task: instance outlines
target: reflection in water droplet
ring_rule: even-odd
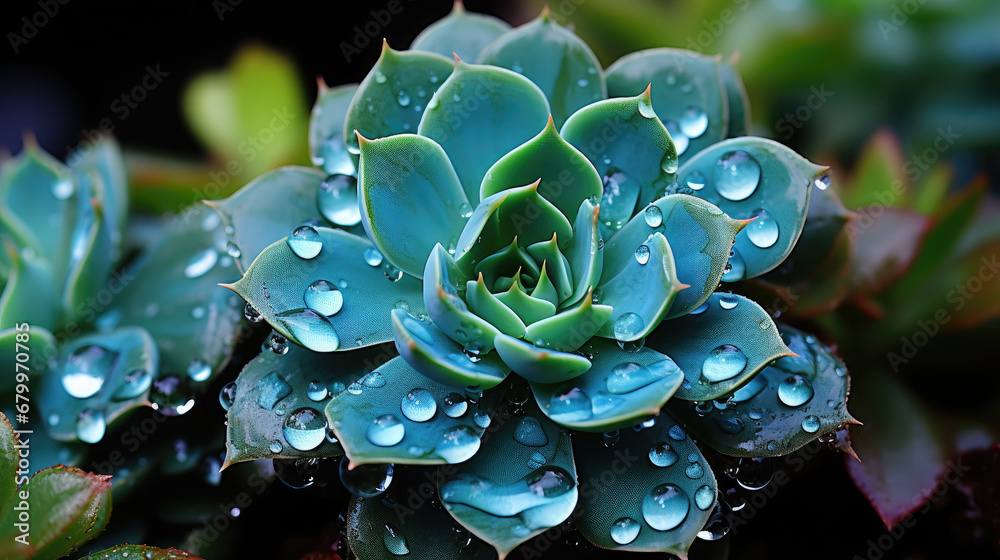
[[[315,402],[319,402],[325,400],[329,394],[327,387],[317,380],[309,381],[306,392],[309,399]]]
[[[86,443],[94,444],[98,442],[103,438],[106,431],[106,424],[104,412],[90,409],[84,409],[77,417],[75,428],[75,432],[78,439]]]
[[[634,255],[637,262],[641,265],[645,265],[649,260],[650,254],[650,250],[648,246],[643,244],[636,248]]]
[[[581,388],[572,387],[568,389],[555,392],[551,395],[548,411],[549,417],[559,423],[585,421],[593,416],[590,398]]]
[[[373,267],[377,267],[381,265],[383,261],[383,255],[377,249],[373,247],[369,247],[364,250],[363,255],[365,262],[369,265]]]
[[[642,512],[644,520],[654,529],[660,531],[667,531],[678,527],[687,516],[690,506],[688,498],[682,489],[675,485],[667,483],[656,486],[642,501]]]
[[[662,212],[659,207],[652,205],[646,207],[644,211],[644,219],[648,226],[656,228],[662,225]]]
[[[611,373],[606,379],[606,388],[609,393],[616,394],[627,394],[652,384],[669,376],[679,374],[680,370],[673,360],[667,358],[646,366],[631,362],[625,363],[614,366]]]
[[[320,252],[322,248],[322,240],[317,230],[311,226],[307,225],[303,225],[296,228],[287,239],[287,244],[298,257],[305,259],[311,259],[317,256]]]
[[[726,310],[731,310],[738,306],[739,300],[737,296],[733,294],[724,294],[720,296],[719,303],[722,308]]]
[[[710,382],[719,382],[731,379],[743,371],[747,364],[747,357],[740,349],[732,345],[726,344],[717,347],[710,352],[708,357],[704,361],[702,369],[702,376]]]
[[[697,507],[702,511],[709,509],[715,501],[716,497],[715,491],[708,485],[703,485],[696,490],[694,500]]]
[[[408,555],[410,551],[407,546],[405,539],[399,529],[390,524],[386,523],[384,526],[383,541],[385,547],[389,552],[395,556],[401,556]]]
[[[722,278],[724,281],[731,282],[741,280],[746,276],[746,263],[739,250],[735,247],[732,248],[726,267],[726,271]]]
[[[532,447],[540,447],[548,444],[548,439],[539,421],[531,416],[525,416],[520,421],[513,434],[513,439],[520,444]]]
[[[697,138],[703,135],[707,129],[708,123],[708,116],[699,106],[689,106],[683,112],[679,122],[680,129],[684,134],[690,138]]]
[[[185,276],[192,279],[200,277],[204,275],[215,266],[218,259],[218,253],[212,248],[208,248],[194,254],[188,262],[183,271]]]
[[[224,410],[228,411],[234,403],[236,398],[237,386],[235,382],[232,381],[228,383],[220,390],[219,397],[220,404]]]
[[[464,395],[453,391],[442,399],[442,409],[446,415],[452,418],[459,418],[465,414],[468,409],[468,402]]]
[[[226,251],[229,256],[235,259],[238,258],[242,255],[240,248],[234,243],[230,241],[227,241],[226,246]]]
[[[476,425],[481,428],[484,429],[488,428],[491,423],[491,419],[487,413],[483,411],[478,411],[474,414],[473,419]]]
[[[761,176],[761,169],[759,165],[750,154],[742,150],[736,150],[725,153],[717,162],[714,168],[715,178],[715,186],[721,197],[733,201],[741,201],[753,194],[759,183]]]
[[[341,461],[339,468],[339,475],[344,488],[354,495],[363,498],[369,498],[377,496],[385,491],[389,486],[393,478],[394,464],[369,464],[359,465],[352,469],[348,469],[350,462],[345,455]]]
[[[339,347],[339,336],[328,318],[310,309],[296,309],[279,313],[277,316],[300,344],[311,350],[318,352],[333,352]]]
[[[657,467],[668,467],[674,464],[678,459],[678,455],[667,442],[660,442],[651,447],[648,454],[650,462]]]
[[[211,367],[199,360],[193,360],[189,365],[187,371],[188,376],[195,382],[202,382],[207,380],[211,374]]]
[[[685,180],[686,185],[693,190],[698,191],[704,188],[706,181],[704,174],[697,170],[694,170],[690,172]]]
[[[395,415],[387,414],[378,417],[374,419],[367,429],[366,436],[369,442],[375,445],[383,447],[390,447],[399,443],[403,438],[405,434],[405,429],[401,421]]]
[[[756,219],[746,227],[747,235],[750,241],[756,246],[760,248],[769,248],[775,244],[779,236],[779,228],[777,222],[766,210],[758,209],[755,213]]]
[[[401,410],[405,417],[410,420],[416,422],[425,422],[430,420],[435,415],[437,408],[436,402],[432,394],[428,390],[421,388],[417,388],[408,392],[403,398],[401,404]]]
[[[627,341],[637,338],[638,334],[644,329],[645,324],[641,317],[635,313],[627,312],[619,316],[615,321],[613,325],[613,330],[615,338],[619,341]]]
[[[684,154],[688,148],[691,140],[681,131],[677,122],[669,119],[663,122],[663,123],[673,141],[677,155],[680,156]]]
[[[317,204],[322,215],[333,224],[343,227],[351,227],[360,224],[361,217],[358,199],[357,180],[350,174],[335,174],[328,177],[321,185],[317,192]]]
[[[811,400],[814,394],[814,390],[809,380],[799,375],[788,375],[778,386],[778,396],[782,403],[790,407],[796,407],[804,405]]]
[[[534,527],[544,527],[556,525],[566,516],[560,512],[550,512],[538,507],[552,503],[552,500],[568,493],[574,489],[575,482],[572,476],[560,467],[547,465],[533,471],[522,478],[505,484],[499,484],[487,479],[470,474],[463,474],[449,480],[440,486],[440,495],[443,502],[469,506],[498,517],[514,517],[531,510],[531,515],[520,518]],[[559,519],[549,519],[558,515]]]
[[[641,528],[641,524],[632,518],[624,517],[615,521],[612,526],[610,532],[611,537],[618,545],[626,545],[634,541],[639,535]]]
[[[693,480],[700,478],[704,475],[704,471],[700,463],[696,462],[691,462],[688,466],[685,471],[685,475],[689,478]]]
[[[820,426],[820,422],[817,416],[813,415],[810,415],[804,418],[801,425],[804,431],[808,433],[813,433],[817,432]]]
[[[63,387],[68,394],[76,398],[82,399],[91,397],[99,391],[114,368],[119,356],[119,353],[94,345],[88,345],[73,351],[67,358],[62,368],[61,381]]]
[[[472,457],[478,451],[481,444],[480,438],[467,426],[462,425],[451,428],[442,435],[435,448],[435,452],[446,461],[453,464],[462,462]]]
[[[773,478],[775,467],[772,460],[764,458],[740,458],[738,465],[736,479],[737,483],[745,489],[755,491],[764,488]]]
[[[401,107],[405,107],[409,105],[411,101],[411,99],[408,93],[404,91],[400,91],[397,95],[397,101]]]
[[[325,438],[327,425],[325,415],[309,407],[303,407],[294,411],[285,418],[282,434],[287,442],[294,448],[300,451],[309,451],[319,446]]]
[[[303,301],[307,307],[325,316],[332,316],[339,312],[342,308],[344,303],[344,295],[333,283],[322,279],[314,282],[308,286],[303,295]]]
[[[821,190],[826,190],[832,184],[832,179],[829,173],[825,172],[815,179],[813,184],[817,188]]]

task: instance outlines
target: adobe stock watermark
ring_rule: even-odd
[[[71,0],[39,0],[36,5],[38,9],[29,15],[23,16],[19,22],[20,27],[7,33],[7,38],[14,53],[19,53],[22,47],[37,36],[41,29],[48,25],[61,11],[61,7],[67,5]]]
[[[732,0],[732,8],[728,7],[721,10],[716,18],[710,19],[704,19],[701,23],[702,29],[694,35],[688,35],[686,42],[686,48],[698,52],[703,52],[711,47],[714,43],[722,34],[727,27],[735,23],[739,12],[745,11],[750,6],[750,0]]]
[[[927,0],[903,0],[892,5],[890,18],[886,19],[879,19],[877,23],[879,30],[885,41],[889,41],[893,33],[898,32],[900,28],[908,22],[911,16],[927,3]]]
[[[376,43],[385,35],[385,31],[391,23],[394,18],[403,12],[405,6],[403,0],[390,0],[381,8],[369,10],[370,19],[365,23],[353,27],[353,34],[350,41],[341,41],[338,46],[346,62],[350,63],[353,57],[362,53],[362,49]],[[407,4],[413,0],[406,0]]]
[[[818,87],[814,86],[810,87],[810,94],[804,103],[798,106],[794,111],[787,113],[775,123],[775,130],[782,135],[783,140],[787,140],[793,136],[795,132],[814,116],[815,112],[822,108],[835,93],[827,90],[826,84],[822,84]]]

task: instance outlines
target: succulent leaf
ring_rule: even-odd
[[[586,372],[564,380],[549,378],[530,378],[535,399],[542,411],[555,422],[571,429],[592,432],[603,432],[631,426],[655,416],[681,385],[684,375],[672,358],[649,348],[641,348],[634,352],[626,352],[615,343],[600,339],[594,339],[582,348],[593,364]]]
[[[721,81],[727,97],[728,123],[727,137],[731,138],[748,135],[750,130],[752,121],[749,100],[744,84],[735,66],[735,60],[722,60],[719,67]]]
[[[376,139],[393,135],[416,132],[426,105],[454,68],[451,58],[432,53],[416,51],[394,51],[384,42],[379,59],[357,89],[347,113],[344,128],[345,139],[349,152],[356,156],[360,150],[358,135],[368,139]]]
[[[639,209],[663,196],[674,178],[678,163],[676,148],[667,130],[652,108],[649,89],[644,86],[621,97],[599,101],[584,107],[569,117],[561,130],[562,137],[582,152],[595,167],[604,184],[601,206],[602,223],[613,234]]]
[[[485,47],[510,29],[510,25],[498,18],[484,14],[467,12],[458,0],[449,14],[426,28],[416,37],[411,45],[410,50],[433,52],[449,57],[455,54],[462,60],[475,61]]]
[[[363,223],[369,237],[388,260],[398,268],[418,278],[422,276],[428,256],[436,243],[456,244],[472,210],[453,167],[442,147],[429,138],[410,134],[402,134],[372,141],[362,139],[359,184],[359,201]]]
[[[591,367],[591,362],[585,357],[575,353],[564,352],[541,348],[523,340],[503,334],[497,336],[494,341],[497,353],[503,361],[516,373],[529,381],[543,383],[555,383],[574,378],[582,374]]]
[[[599,207],[592,204],[588,199],[581,203],[574,222],[574,236],[570,245],[564,253],[569,264],[570,273],[575,284],[572,294],[565,300],[564,305],[572,305],[589,293],[591,289],[597,286],[601,278],[604,264],[604,243],[601,237],[599,217]]]
[[[4,515],[15,495],[18,487],[17,481],[18,459],[19,461],[18,450],[15,446],[19,443],[18,438],[14,433],[13,427],[6,416],[0,413],[0,476],[0,518]]]
[[[155,341],[148,331],[140,327],[123,327],[110,332],[90,334],[73,339],[62,347],[58,366],[43,378],[41,405],[42,411],[46,416],[48,433],[54,439],[64,441],[78,440],[93,444],[103,438],[106,428],[120,416],[137,407],[149,405],[148,395],[152,382],[159,370],[159,352]]]
[[[293,342],[319,352],[345,350],[387,342],[393,340],[391,324],[387,310],[404,305],[416,313],[422,312],[419,281],[393,268],[370,259],[375,248],[369,241],[343,231],[320,227],[315,230],[320,249],[312,259],[301,258],[289,244],[287,238],[274,243],[260,254],[243,277],[229,287],[247,301],[273,328]]]
[[[481,424],[488,425],[489,412],[470,400],[461,390],[435,382],[411,368],[403,358],[397,357],[390,360],[332,399],[326,406],[326,417],[349,458],[352,468],[359,465],[377,463],[432,464],[458,463],[469,459],[479,450],[484,429]]]
[[[11,274],[0,298],[0,326],[4,329],[12,329],[14,325],[26,322],[41,327],[53,328],[61,312],[59,304],[60,297],[49,262],[35,255],[19,253],[13,245],[9,244],[1,250],[8,254],[12,266]]]
[[[356,175],[356,166],[355,155],[348,153],[346,141],[351,135],[345,134],[345,124],[349,107],[358,89],[358,84],[347,84],[329,88],[321,81],[317,100],[311,112],[309,132],[309,149],[311,162],[320,168],[327,174]]]
[[[78,176],[79,199],[75,224],[69,247],[66,282],[63,291],[62,303],[67,320],[76,320],[77,310],[81,308],[87,309],[87,301],[104,287],[111,269],[112,240],[110,228],[112,226],[104,216],[104,210],[99,201],[104,196],[96,190],[101,188],[95,183],[101,179],[94,173],[89,173]]]
[[[75,159],[71,156],[70,167],[77,175],[92,172],[96,173],[101,185],[99,198],[111,240],[112,260],[117,260],[128,215],[129,202],[127,176],[121,149],[116,140],[109,135],[92,143]]]
[[[607,68],[605,75],[609,97],[634,95],[652,84],[652,107],[669,132],[681,160],[685,161],[702,150],[725,138],[729,130],[728,94],[723,84],[722,70],[723,64],[719,58],[679,49],[658,48],[627,54]]]
[[[55,338],[50,331],[39,325],[29,324],[30,331],[20,330],[15,326],[0,331],[0,360],[5,360],[10,364],[17,364],[17,354],[22,353],[25,342],[25,337],[21,336],[19,341],[17,335],[26,332],[31,332],[28,341],[30,342],[28,359],[22,367],[12,366],[12,375],[0,380],[0,394],[13,394],[17,383],[17,375],[24,367],[28,367],[28,373],[35,372],[43,372],[48,371],[51,361],[58,357],[58,350]],[[19,342],[22,346],[18,346]]]
[[[500,332],[497,328],[482,318],[471,312],[460,294],[464,293],[470,279],[446,250],[438,243],[428,258],[423,277],[423,302],[429,316],[437,326],[466,350],[478,354],[484,354],[493,350],[493,340]]]
[[[435,141],[443,147],[455,168],[470,203],[474,206],[478,204],[481,184],[490,166],[504,155],[536,135],[544,128],[550,109],[543,92],[533,83],[519,74],[497,67],[467,64],[461,61],[456,64],[454,71],[436,92],[425,110],[418,129],[418,133]]]
[[[541,88],[549,101],[556,126],[561,126],[568,116],[584,106],[607,97],[606,89],[600,63],[589,46],[572,31],[552,20],[546,8],[538,18],[504,34],[485,48],[476,62],[506,68],[524,75]]]
[[[460,524],[495,548],[502,560],[519,544],[563,522],[572,514],[579,496],[572,444],[569,434],[558,425],[550,421],[529,400],[523,413],[497,418],[498,427],[490,431],[480,452],[464,463],[439,470],[438,493],[445,508]]]
[[[676,398],[689,401],[707,401],[721,397],[744,385],[753,375],[775,359],[793,354],[783,341],[771,317],[758,305],[745,297],[726,293],[715,293],[696,311],[663,324],[646,339],[646,345],[671,357],[684,373],[685,381],[676,394]],[[755,336],[747,336],[747,332],[753,332]]]
[[[603,325],[598,334],[624,342],[634,341],[644,337],[655,329],[667,314],[676,296],[688,286],[678,280],[678,272],[670,245],[662,233],[654,231],[648,240],[635,249],[634,255],[614,277],[602,282],[595,291],[597,300],[614,309],[610,321]]]
[[[122,544],[81,558],[81,560],[127,560],[136,558],[144,560],[203,560],[199,557],[190,553],[172,548],[168,549],[164,549],[143,545]]]
[[[60,279],[65,275],[62,265],[68,257],[69,245],[73,230],[76,206],[81,198],[70,170],[33,142],[28,142],[24,150],[0,168],[0,220],[4,232],[12,237],[19,247],[30,247],[39,256],[61,266],[54,269],[54,277]]]
[[[810,195],[814,186],[827,169],[811,163],[783,145],[771,140],[753,137],[742,137],[722,141],[692,156],[678,171],[681,187],[687,185],[693,194],[716,205],[734,219],[754,219],[736,239],[734,252],[739,255],[740,266],[734,264],[732,272],[723,277],[723,281],[735,281],[758,276],[776,268],[791,252],[804,226]]]
[[[465,354],[463,347],[430,322],[417,319],[401,309],[395,309],[391,312],[397,350],[410,367],[438,383],[460,389],[471,386],[481,386],[484,390],[492,388],[502,382],[511,370],[493,353],[480,356]]]
[[[654,419],[651,428],[645,422],[640,430],[622,429],[617,437],[617,442],[608,446],[606,436],[595,434],[580,434],[574,437],[574,450],[579,456],[588,458],[579,465],[581,486],[587,489],[582,501],[582,514],[574,522],[586,539],[601,548],[641,552],[667,552],[686,559],[688,549],[708,520],[716,503],[717,486],[711,468],[694,442],[668,414],[662,413]],[[607,482],[607,472],[615,473],[613,484]]]
[[[635,215],[621,230],[605,243],[602,283],[612,280],[635,261],[638,248],[647,242],[654,233],[661,233],[668,240],[677,272],[676,280],[692,287],[679,291],[667,313],[667,319],[683,316],[703,304],[715,289],[723,275],[734,239],[745,223],[730,218],[712,204],[703,200],[685,195],[670,195],[656,201],[640,213]]]
[[[668,405],[671,414],[683,422],[689,431],[705,444],[726,455],[742,457],[775,457],[789,454],[810,442],[855,421],[845,408],[850,385],[846,369],[827,347],[801,331],[782,325],[780,330],[790,349],[799,355],[782,357],[763,369],[737,390],[712,402],[697,403],[675,400]]]
[[[565,217],[574,216],[584,200],[592,197],[599,198],[603,191],[601,177],[589,160],[574,147],[561,137],[550,116],[549,122],[539,134],[502,157],[490,167],[481,185],[480,194],[481,200],[508,189],[539,181],[538,193],[558,208]]]

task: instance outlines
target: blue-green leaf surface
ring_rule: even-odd
[[[359,84],[348,84],[329,88],[320,80],[319,85],[318,97],[311,112],[309,132],[309,149],[311,162],[328,174],[356,175],[355,157],[347,152],[345,125],[348,110]]]
[[[410,48],[414,50],[433,52],[450,58],[453,53],[463,60],[476,61],[483,48],[510,29],[509,23],[490,15],[467,12],[458,0],[451,13],[424,29],[414,40]]]

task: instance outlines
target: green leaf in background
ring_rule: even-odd
[[[495,548],[501,560],[521,543],[565,521],[572,513],[579,497],[572,441],[568,433],[558,425],[548,420],[534,404],[529,402],[522,414],[502,415],[496,419],[497,427],[490,430],[483,447],[473,458],[459,465],[440,469],[437,492],[446,509],[460,524]]]
[[[490,424],[489,411],[482,407],[480,397],[470,398],[463,390],[440,384],[418,373],[401,358],[397,357],[376,368],[333,398],[326,406],[326,417],[353,466],[377,463],[436,464],[457,463],[467,460],[479,451],[484,428]]]
[[[59,304],[59,291],[54,280],[51,264],[42,258],[31,254],[24,256],[9,242],[1,250],[6,252],[12,265],[11,274],[0,298],[0,327],[11,330],[16,324],[27,323],[45,328],[53,328],[61,312]]]
[[[580,457],[579,472],[582,509],[574,522],[586,539],[601,548],[641,552],[667,552],[686,559],[688,549],[711,515],[716,502],[717,489],[713,471],[695,443],[670,415],[663,413],[650,422],[643,423],[638,430],[626,429],[611,435],[580,434],[573,437],[574,452]]]
[[[743,384],[772,360],[793,354],[783,341],[771,317],[756,303],[739,295],[728,293],[714,293],[701,307],[682,317],[665,322],[645,340],[647,346],[671,357],[684,374],[685,379],[675,396],[680,399],[691,401],[707,401],[726,395]],[[747,337],[746,332],[753,332],[755,336]]]
[[[790,350],[799,355],[782,357],[763,369],[737,390],[714,401],[690,402],[680,400],[670,401],[668,408],[699,440],[725,455],[743,457],[775,457],[789,454],[806,444],[850,423],[857,423],[846,409],[849,381],[845,366],[830,350],[811,336],[788,326],[781,326],[781,332]]]
[[[569,380],[549,383],[532,382],[531,387],[538,406],[552,420],[571,429],[590,432],[604,432],[632,426],[659,414],[662,407],[681,385],[684,375],[670,357],[648,348],[641,348],[633,352],[627,352],[611,341],[594,339],[582,348],[584,353],[591,357],[592,365],[585,373]]]
[[[340,230],[305,227],[295,230],[306,233],[301,245],[295,235],[275,242],[259,255],[242,278],[227,286],[238,294],[277,331],[295,343],[320,352],[342,351],[392,341],[393,337],[389,311],[397,307],[405,307],[415,313],[423,312],[420,281],[383,262],[383,257],[368,240]],[[295,251],[312,257],[305,258]]]
[[[480,63],[503,67],[522,74],[539,86],[549,101],[555,125],[560,128],[568,116],[584,106],[607,97],[606,89],[600,63],[587,44],[572,31],[552,20],[547,6],[538,18],[504,34],[487,46],[476,61]]]
[[[129,205],[129,196],[126,170],[121,149],[117,141],[112,136],[106,136],[88,146],[77,160],[69,162],[71,170],[75,172],[78,181],[81,174],[95,173],[100,184],[98,200],[100,200],[111,243],[111,262],[117,261],[120,251],[122,237],[128,217]]]
[[[45,418],[49,435],[55,439],[65,441],[78,440],[93,444],[102,439],[109,424],[133,408],[149,405],[149,390],[159,370],[160,357],[155,341],[145,329],[138,327],[123,327],[109,332],[85,335],[70,341],[61,348],[61,358],[58,366],[43,377],[40,406]]]
[[[0,412],[0,517],[4,516],[6,511],[11,505],[11,501],[15,498],[18,485],[17,480],[17,475],[19,455],[18,451],[19,439],[14,433],[13,427],[6,416]]]
[[[22,533],[16,526],[19,510],[9,505],[4,515],[0,532],[0,556],[12,558],[25,558],[33,560],[53,560],[68,554],[103,531],[111,515],[110,476],[92,474],[73,467],[55,466],[40,471],[20,487],[19,492],[28,493],[27,503],[31,513],[30,534],[27,546],[13,539]],[[15,498],[15,503],[20,504],[20,495]]]
[[[245,167],[247,175],[254,176],[283,164],[304,162],[305,153],[303,140],[307,135],[309,112],[306,107],[305,97],[293,63],[283,55],[260,46],[250,45],[239,51],[227,69],[198,76],[188,84],[183,96],[183,110],[189,126],[210,152],[223,161],[234,161]]]
[[[190,553],[172,548],[168,549],[164,549],[143,545],[136,545],[124,544],[112,548],[97,552],[80,559],[83,560],[130,560],[134,559],[145,560],[203,560],[200,558]]]
[[[311,113],[309,131],[309,149],[311,162],[328,174],[354,175],[356,171],[355,163],[347,149],[344,127],[348,110],[358,88],[357,84],[342,85],[330,88],[321,79],[318,83],[318,96]]]
[[[413,50],[433,52],[450,58],[453,53],[463,60],[473,62],[477,60],[483,49],[495,39],[510,29],[510,25],[500,19],[490,15],[466,12],[460,0],[456,0],[452,11],[447,16],[425,28],[414,40],[409,49]]]

